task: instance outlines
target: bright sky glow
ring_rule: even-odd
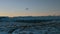
[[[60,0],[0,0],[0,16],[40,16],[53,15],[60,15]],[[25,9],[28,8],[27,10]]]

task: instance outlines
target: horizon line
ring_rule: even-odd
[[[1,17],[26,17],[24,16],[0,16]],[[60,15],[45,15],[48,16],[60,16]],[[32,16],[26,16],[29,17],[34,17]],[[40,16],[35,16],[38,17]]]

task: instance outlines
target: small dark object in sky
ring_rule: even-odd
[[[24,9],[27,10],[29,10],[29,8]]]

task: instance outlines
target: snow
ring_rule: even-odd
[[[0,32],[0,34],[9,34],[6,32]]]
[[[43,34],[47,32],[47,33],[60,32],[60,31],[56,28],[55,27],[45,26],[43,24],[42,26],[38,26],[39,25],[33,24],[31,23],[31,25],[29,23],[26,23],[26,24],[28,24],[27,26],[28,26],[28,27],[25,28],[25,29],[23,30],[24,26],[26,26],[26,25],[22,26],[22,25],[19,25],[19,26],[22,26],[22,27],[19,28],[19,27],[16,27],[17,29],[13,31],[12,34],[19,34],[20,33],[23,34],[25,32],[26,34],[29,34],[29,33],[34,33],[34,34]],[[8,33],[11,30],[16,28],[13,28],[14,27],[14,25],[11,26],[10,23],[9,26],[5,26],[4,24],[2,27],[0,27],[0,30],[1,32],[0,33],[3,34],[5,33],[5,34],[10,34]],[[20,23],[20,24],[25,24],[25,23]],[[35,27],[33,26],[32,25],[36,25]],[[12,25],[14,22],[11,23]],[[29,26],[31,26],[30,28]],[[17,26],[17,24],[16,25]],[[48,30],[49,29],[49,31]],[[17,22],[16,22],[17,23]],[[2,24],[2,23],[1,24]],[[10,27],[9,27],[10,26]],[[13,26],[13,27],[12,26]]]
[[[30,17],[26,18],[28,17],[22,18],[23,17],[20,18],[17,17],[13,18],[6,18],[0,19],[1,20],[3,21],[1,22],[0,23],[0,34],[60,34],[60,17]],[[50,21],[38,23],[32,23],[20,22],[15,22],[15,20],[37,20],[35,19],[39,20],[37,19],[42,20],[48,20],[53,19],[53,21]]]

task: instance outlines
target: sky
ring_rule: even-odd
[[[60,15],[60,0],[0,0],[0,16],[41,16],[54,15]]]

